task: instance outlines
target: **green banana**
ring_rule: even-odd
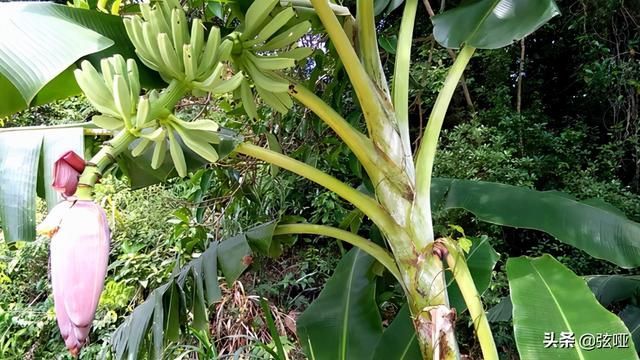
[[[285,58],[290,58],[295,60],[298,61],[308,58],[312,55],[315,50],[315,49],[307,47],[299,47],[284,52],[280,52],[278,56]]]
[[[139,7],[143,18],[148,21],[151,19],[151,5],[148,3],[140,3]]]
[[[148,96],[140,96],[138,101],[137,112],[136,116],[135,127],[139,129],[142,129],[146,123],[150,121],[150,102]]]
[[[210,89],[210,92],[214,94],[221,94],[228,93],[233,91],[239,87],[244,78],[244,74],[241,72],[239,72],[227,80],[225,80],[220,84]]]
[[[281,102],[279,98],[272,94],[273,93],[258,86],[255,87],[260,97],[264,102],[275,110],[285,115],[288,111],[288,108]]]
[[[218,64],[213,71],[207,78],[202,81],[195,81],[192,83],[195,88],[202,90],[208,91],[207,89],[214,87],[218,85],[222,82],[222,72],[226,66],[222,63],[218,63]]]
[[[207,39],[203,52],[199,61],[197,75],[199,78],[213,70],[215,58],[221,40],[220,35],[220,29],[217,27],[212,27]]]
[[[159,66],[156,59],[154,59],[153,54],[148,50],[144,39],[143,30],[143,24],[141,19],[138,15],[133,17],[124,19],[124,24],[130,39],[131,39],[135,47],[135,52],[143,63],[151,69],[159,71]]]
[[[96,115],[92,117],[92,122],[97,126],[104,129],[112,131],[118,130],[124,127],[124,122],[120,119],[109,116],[100,115]]]
[[[172,128],[170,126],[167,130],[169,141],[169,146],[170,154],[177,172],[180,177],[185,177],[187,174],[187,168],[186,163],[182,149],[179,142],[176,138]]]
[[[173,0],[161,0],[163,1],[158,1],[161,7],[167,23],[171,23],[171,16],[173,9],[177,9],[183,11],[184,11],[179,1]]]
[[[216,55],[215,62],[223,62],[229,60],[231,56],[231,54],[233,47],[233,41],[230,39],[225,39],[221,44]]]
[[[74,74],[78,84],[92,104],[100,112],[113,116],[117,116],[118,113],[114,104],[112,92],[106,84],[102,76],[97,71],[89,61],[86,60],[81,63],[81,69],[74,70]]]
[[[115,105],[119,112],[121,117],[125,120],[125,125],[127,129],[131,128],[130,119],[131,119],[132,107],[130,92],[130,90],[125,79],[122,75],[115,75],[113,79],[113,92]]]
[[[254,1],[248,9],[245,16],[245,29],[242,35],[244,39],[252,39],[256,34],[257,30],[261,28],[262,25],[267,18],[271,12],[279,2],[279,0],[257,0],[259,1]]]
[[[270,22],[261,29],[257,36],[257,41],[261,42],[265,42],[279,30],[283,27],[295,16],[295,10],[291,7],[289,7],[276,14]]]
[[[128,85],[128,70],[126,62],[123,56],[119,54],[116,54],[108,58],[111,64],[111,67],[113,71],[114,75],[121,75]]]
[[[161,134],[159,135],[157,140],[154,140],[155,145],[152,157],[151,166],[154,169],[158,169],[163,163],[165,158],[166,152],[166,134],[167,130],[161,128]]]
[[[134,105],[138,99],[141,90],[141,86],[140,82],[138,69],[137,64],[134,59],[127,59],[126,66],[127,64],[127,76],[128,84],[130,89],[131,97],[131,101]]]
[[[244,78],[240,86],[240,91],[242,103],[245,110],[248,116],[252,119],[259,119],[259,117],[253,94],[249,82]]]
[[[138,156],[142,155],[149,145],[150,145],[151,141],[147,139],[143,138],[141,138],[131,151],[131,155],[134,157],[138,157]]]
[[[166,73],[172,77],[176,79],[182,79],[183,77],[182,73],[184,68],[182,63],[182,59],[179,59],[176,51],[173,47],[172,43],[167,34],[161,33],[163,34],[158,34],[157,38],[158,48],[165,66],[167,69]]]
[[[291,109],[293,106],[293,101],[290,96],[288,92],[282,93],[278,92],[273,94],[287,109]]]
[[[123,19],[123,23],[128,36],[131,41],[136,49],[137,50],[142,50],[143,53],[147,53],[144,50],[144,41],[142,37],[142,27],[140,18],[137,15],[132,17],[126,17]]]
[[[182,55],[183,45],[189,43],[189,38],[187,21],[185,13],[182,9],[173,9],[171,17],[171,24],[173,44],[177,54],[180,59],[182,59]]]
[[[201,142],[205,142],[211,144],[219,144],[221,140],[218,134],[213,132],[203,131],[192,131],[192,132],[191,136],[194,137],[198,138]]]
[[[230,39],[224,39],[220,44],[214,54],[213,59],[210,60],[210,65],[202,69],[205,71],[204,74],[200,74],[199,79],[205,79],[200,81],[202,82],[208,81],[206,79],[209,79],[217,69],[221,62],[226,61],[230,59],[231,53],[233,46],[233,41]]]
[[[207,119],[205,120],[197,120],[189,122],[184,121],[172,115],[170,115],[174,124],[184,129],[189,132],[192,137],[195,136],[200,137],[204,142],[216,144],[220,142],[220,139],[218,135],[219,125],[215,121]]]
[[[158,34],[162,33],[171,34],[171,30],[172,30],[169,24],[166,20],[164,15],[161,9],[156,7],[150,13],[150,17],[148,20],[151,24],[157,35]]]
[[[201,19],[197,18],[192,21],[190,42],[192,55],[195,59],[196,63],[199,62],[204,48],[204,26]]]
[[[154,142],[157,142],[164,138],[165,134],[165,129],[161,128],[163,127],[159,127],[150,133],[141,133],[139,137],[144,138]]]
[[[273,38],[263,45],[256,48],[257,51],[271,51],[287,47],[298,41],[301,37],[308,33],[311,28],[311,23],[308,21],[304,21],[295,25],[278,35]]]
[[[170,115],[173,122],[186,129],[191,130],[209,132],[217,132],[219,129],[219,125],[215,121],[209,120],[198,120],[187,122],[180,119],[174,116]]]
[[[187,81],[191,81],[195,79],[196,75],[197,67],[197,56],[193,53],[192,44],[185,44],[183,47],[183,52],[184,70]]]
[[[113,83],[114,69],[113,69],[111,61],[107,58],[103,58],[100,63],[103,80],[103,81],[106,85],[110,93],[114,92],[112,87]]]
[[[289,82],[282,78],[268,71],[264,71],[257,68],[255,64],[253,63],[249,57],[244,57],[241,61],[241,65],[243,65],[247,72],[253,80],[256,85],[265,89],[271,92],[287,92],[289,87]]]
[[[171,14],[173,9],[170,4],[166,1],[159,1],[156,6],[158,6],[159,5],[166,23],[171,25]]]
[[[144,42],[146,50],[149,52],[150,60],[159,66],[156,70],[163,72],[167,72],[167,69],[163,65],[163,61],[162,57],[158,48],[158,39],[157,34],[154,33],[151,25],[147,22],[142,23],[143,37]]]
[[[251,60],[259,69],[268,70],[278,70],[290,68],[295,66],[295,60],[293,59],[281,57],[257,56],[248,51],[244,50],[245,56],[250,56]]]
[[[142,53],[137,49],[135,51],[136,54],[143,64],[151,69],[159,72],[160,70],[161,72],[160,67],[156,62],[151,60]]]
[[[193,130],[189,130],[177,124],[176,124],[174,128],[178,133],[185,144],[188,147],[197,154],[204,159],[212,163],[216,162],[219,158],[218,154],[212,146],[208,142],[204,137],[200,136],[201,131]]]

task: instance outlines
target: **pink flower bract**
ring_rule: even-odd
[[[54,170],[52,187],[57,191],[64,194],[66,196],[72,196],[76,191],[78,184],[79,177],[85,167],[85,161],[73,151],[68,151],[59,158],[54,164]]]
[[[93,321],[103,287],[107,269],[110,243],[110,233],[105,212],[100,206],[92,201],[83,201],[79,200],[74,202],[65,201],[56,206],[50,214],[59,218],[61,212],[55,209],[61,206],[62,214],[58,228],[51,238],[51,276],[57,322],[67,347],[72,354],[77,355],[87,341],[90,328]]]

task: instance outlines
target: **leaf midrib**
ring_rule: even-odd
[[[411,344],[412,344],[416,337],[416,334],[414,330],[413,334],[409,340],[402,353],[402,355],[400,358],[400,360],[406,359],[405,358],[408,353],[410,348],[411,348]]]
[[[347,290],[346,293],[347,293],[344,312],[343,327],[342,331],[341,348],[341,359],[346,360],[347,344],[347,340],[346,342],[348,331],[348,320],[350,303],[351,291]],[[350,289],[352,285],[355,270],[359,255],[360,255],[361,251],[362,250],[358,249],[355,254],[353,263],[350,270],[347,289]]]
[[[560,314],[568,330],[575,334],[573,330],[560,305],[555,295],[542,275],[534,263],[530,262],[531,266],[546,288],[557,307]],[[580,359],[585,359],[579,346],[577,346],[573,348],[575,349]]]
[[[494,0],[489,8],[489,12],[488,10],[482,17],[476,26],[467,38],[467,41],[475,36],[480,28],[489,16],[490,15],[501,0]]]

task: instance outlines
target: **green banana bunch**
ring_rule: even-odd
[[[216,144],[220,142],[220,138],[218,135],[219,125],[215,122],[211,120],[197,120],[189,122],[182,120],[172,113],[168,117],[159,121],[159,126],[155,129],[146,129],[141,132],[139,141],[134,146],[131,152],[134,157],[140,156],[153,144],[153,152],[151,162],[152,169],[157,169],[162,166],[166,158],[167,148],[174,166],[179,176],[183,177],[187,175],[187,167],[182,144],[204,159],[212,163],[218,160],[219,156],[215,149],[211,144]]]
[[[74,71],[76,81],[88,99],[102,115],[94,116],[94,122],[100,127],[111,130],[118,130],[124,128],[133,129],[148,122],[149,110],[148,99],[139,96],[141,90],[137,65],[133,59],[126,60],[120,55],[115,55],[100,61],[101,73],[99,73],[89,61],[83,61],[80,68]],[[140,106],[144,111],[137,113]]]
[[[153,8],[148,4],[140,4],[142,17],[137,15],[125,18],[124,23],[127,33],[135,47],[135,51],[145,65],[154,70],[158,71],[163,79],[168,82],[173,78],[188,83],[196,93],[206,92],[221,93],[232,91],[240,85],[239,79],[244,76],[239,72],[228,79],[227,72],[219,69],[219,63],[229,60],[234,43],[229,39],[222,40],[219,28],[213,26],[205,41],[205,27],[200,19],[193,19],[190,30],[184,10],[176,0],[158,2]]]
[[[250,77],[253,83],[253,87],[261,99],[278,112],[285,113],[292,107],[293,103],[288,93],[290,82],[277,72],[294,67],[296,62],[308,57],[313,53],[313,48],[297,47],[299,39],[310,31],[312,25],[307,21],[296,21],[297,15],[293,7],[279,7],[280,0],[260,0],[252,3],[245,16],[245,26],[240,38],[242,42],[242,50],[232,56],[234,64],[244,73]],[[250,117],[257,118],[253,90],[248,82],[242,81],[239,93],[245,110]]]

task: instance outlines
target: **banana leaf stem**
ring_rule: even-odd
[[[481,299],[470,272],[463,254],[455,243],[448,239],[437,240],[446,247],[445,258],[448,265],[467,305],[481,348],[484,360],[497,360],[499,359],[495,343]]]
[[[337,228],[328,226],[312,224],[285,224],[277,226],[273,235],[298,234],[311,234],[331,237],[348,243],[358,247],[373,257],[384,266],[388,269],[391,274],[403,285],[403,280],[395,261],[389,253],[383,248],[369,240],[350,232]]]
[[[338,113],[324,101],[307,88],[300,84],[293,83],[290,89],[289,93],[297,100],[312,111],[322,120],[340,137],[356,156],[367,172],[371,176],[376,172],[380,172],[380,170],[374,163],[373,157],[375,154],[372,143],[367,137],[352,126]]]
[[[242,143],[234,150],[238,153],[252,157],[280,167],[306,178],[334,192],[357,207],[384,231],[391,232],[400,231],[398,226],[391,217],[380,205],[376,200],[364,194],[331,176],[319,170],[314,167],[285,155],[248,143]]]
[[[399,131],[406,153],[411,154],[411,146],[409,130],[409,76],[412,44],[413,40],[413,32],[418,4],[418,0],[406,0],[405,7],[400,26],[395,61],[392,91],[393,101]]]
[[[374,2],[370,0],[358,0],[356,4],[357,35],[358,39],[358,49],[361,60],[365,70],[382,91],[384,92],[386,97],[390,98],[388,86],[382,65],[378,43],[377,32],[375,21],[374,6]]]
[[[337,51],[340,58],[345,67],[363,111],[370,131],[371,131],[371,117],[381,115],[374,113],[367,113],[370,111],[376,111],[381,106],[376,103],[379,98],[375,92],[373,83],[365,70],[348,38],[336,16],[330,7],[328,0],[310,0],[313,6],[324,27]]]
[[[475,51],[475,48],[466,45],[460,52],[456,60],[450,69],[444,83],[443,87],[438,95],[429,118],[427,126],[417,154],[416,163],[417,168],[416,177],[416,190],[417,194],[416,199],[422,203],[418,206],[429,209],[431,179],[438,139],[446,113],[455,90],[466,67]]]

